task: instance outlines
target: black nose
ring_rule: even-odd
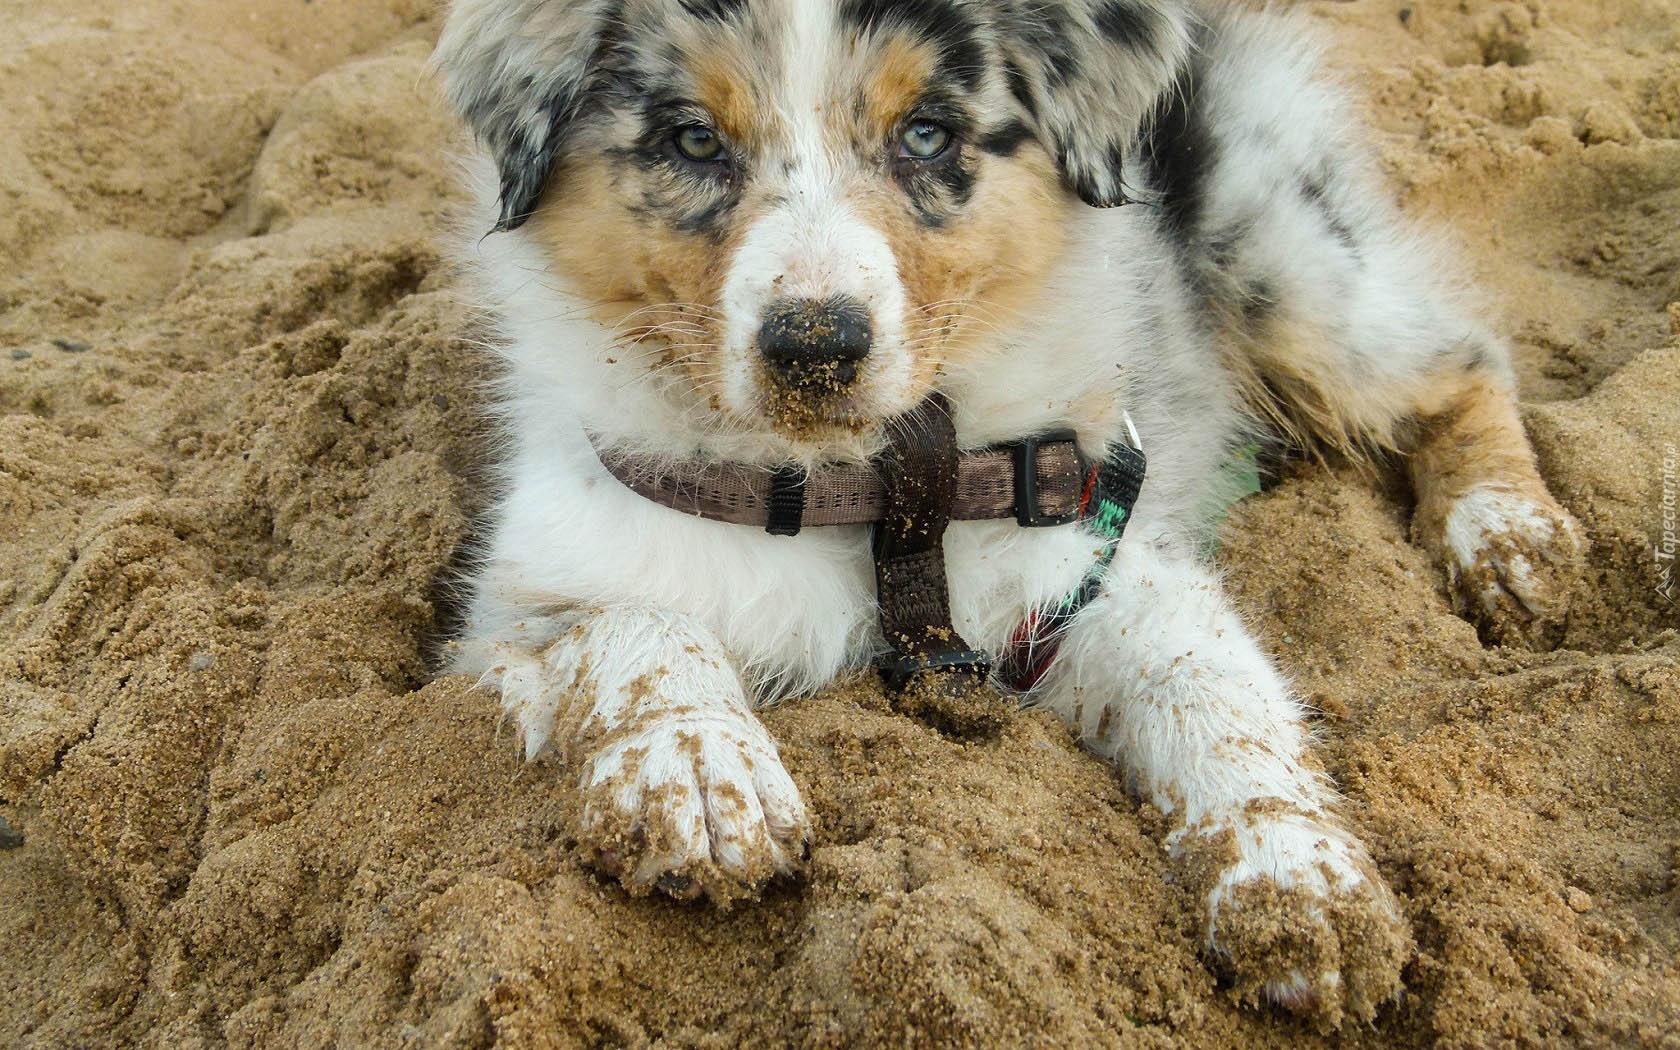
[[[870,351],[872,336],[869,314],[863,304],[846,296],[823,299],[788,299],[772,304],[764,316],[758,336],[759,351],[779,379],[790,386],[809,389],[838,389],[850,385],[857,377],[859,363]]]

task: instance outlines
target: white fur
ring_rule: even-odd
[[[777,100],[781,126],[787,131],[787,169],[778,176],[781,203],[754,224],[732,258],[722,299],[725,318],[723,391],[726,407],[740,416],[762,416],[765,405],[756,337],[765,308],[775,299],[823,299],[846,295],[869,309],[875,343],[865,364],[864,395],[843,406],[848,413],[868,417],[892,416],[909,408],[911,361],[904,347],[906,301],[893,254],[881,231],[863,222],[841,192],[848,158],[837,155],[824,138],[824,112],[838,94],[829,87],[836,57],[833,6],[820,0],[799,0],[790,5],[781,61],[786,74]]]
[[[775,745],[750,710],[738,674],[715,637],[691,617],[653,606],[619,606],[576,612],[522,625],[531,635],[555,640],[533,653],[530,638],[501,642],[467,639],[457,660],[485,667],[481,680],[500,691],[510,716],[516,721],[528,757],[544,752],[557,730],[589,738],[596,746],[583,758],[579,782],[586,792],[605,785],[609,790],[589,795],[579,829],[587,839],[609,826],[634,829],[653,847],[632,859],[636,866],[625,878],[648,887],[665,873],[714,864],[725,871],[746,872],[758,857],[760,877],[792,868],[810,831],[800,794],[781,765]]]
[[[1075,619],[1044,684],[1041,702],[1076,727],[1091,750],[1125,763],[1137,789],[1175,822],[1167,845],[1176,857],[1198,840],[1230,835],[1239,858],[1224,871],[1208,894],[1208,946],[1218,949],[1217,924],[1235,889],[1266,878],[1286,890],[1300,886],[1318,894],[1368,892],[1393,919],[1398,915],[1384,888],[1369,885],[1370,862],[1363,848],[1331,813],[1335,795],[1327,780],[1303,761],[1307,739],[1298,702],[1225,601],[1209,572],[1172,551],[1128,541],[1121,548],[1105,579],[1103,593]],[[1285,1001],[1294,976],[1280,978],[1272,994]],[[1336,976],[1326,973],[1307,983],[1322,988]],[[1307,921],[1327,922],[1321,913]]]
[[[756,337],[763,312],[773,299],[798,298],[820,300],[843,295],[862,303],[869,310],[875,342],[865,364],[864,397],[849,399],[843,410],[859,416],[877,418],[896,415],[912,407],[911,384],[912,360],[905,348],[905,294],[891,249],[881,232],[863,222],[831,189],[832,178],[816,163],[795,169],[787,202],[753,225],[735,254],[722,298],[726,321],[723,393],[728,408],[741,416],[763,415],[765,403]]]
[[[1509,594],[1531,612],[1543,612],[1550,598],[1525,551],[1544,552],[1560,547],[1573,550],[1580,547],[1573,522],[1555,514],[1525,495],[1484,484],[1473,487],[1454,501],[1445,522],[1444,537],[1450,560],[1448,568],[1455,581],[1474,574],[1478,569],[1493,569],[1487,580],[1476,586],[1476,596],[1487,611],[1497,611],[1502,595]]]

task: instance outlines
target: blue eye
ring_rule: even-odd
[[[900,156],[917,160],[932,160],[946,151],[953,137],[950,130],[932,121],[917,120],[910,123],[900,138]]]
[[[696,124],[682,127],[676,130],[672,139],[674,146],[683,157],[696,162],[707,162],[720,160],[724,155],[723,145],[718,135],[710,128],[703,125]]]

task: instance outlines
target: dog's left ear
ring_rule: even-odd
[[[1177,0],[1013,0],[1002,5],[998,23],[1009,88],[1056,157],[1068,186],[1085,202],[1098,208],[1124,204],[1122,160],[1164,92],[1169,91],[1191,52],[1194,15]]]
[[[500,212],[494,231],[512,230],[523,224],[537,206],[552,169],[562,160],[566,142],[587,103],[608,0],[454,0],[433,57],[450,101],[492,153],[500,173]]]

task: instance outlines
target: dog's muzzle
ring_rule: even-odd
[[[851,297],[837,296],[824,299],[786,299],[773,303],[765,312],[758,335],[758,349],[776,380],[790,388],[819,395],[844,392],[857,378],[862,361],[871,352],[872,329],[867,307]]]

